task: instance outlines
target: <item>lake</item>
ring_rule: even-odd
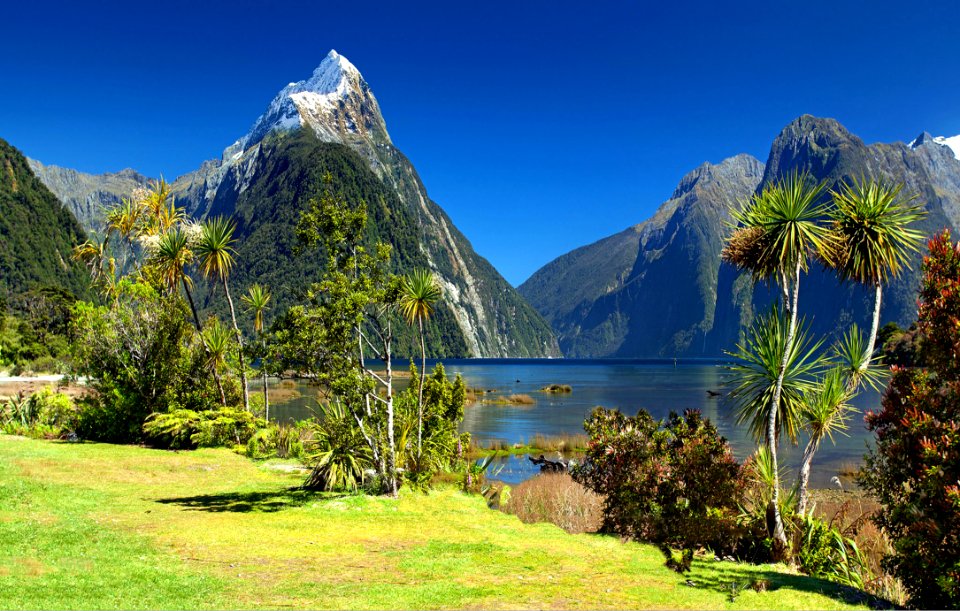
[[[452,359],[443,361],[449,375],[461,374],[469,387],[494,391],[483,395],[487,400],[512,394],[528,394],[536,400],[535,404],[518,406],[477,403],[466,408],[462,430],[467,431],[480,443],[498,439],[511,444],[527,441],[535,435],[583,434],[583,421],[596,405],[617,408],[631,416],[643,407],[656,418],[666,418],[671,411],[681,412],[689,408],[699,409],[729,441],[737,457],[742,460],[755,450],[756,445],[743,427],[736,424],[733,407],[722,397],[713,397],[707,391],[727,393],[724,382],[728,375],[723,361],[681,360],[477,359]],[[832,477],[859,465],[872,437],[864,426],[862,412],[879,408],[880,393],[868,390],[857,397],[853,403],[861,413],[853,416],[848,434],[823,441],[812,466],[811,486],[828,488]],[[307,418],[316,404],[316,389],[303,381],[272,382],[273,391],[296,396],[271,400],[271,417],[280,420]],[[525,456],[500,459],[497,478],[513,484],[537,473]],[[781,464],[790,467],[792,480],[806,440],[801,438],[799,447],[781,441]],[[539,392],[540,388],[553,383],[572,385],[571,394],[551,394]],[[841,477],[845,486],[850,484],[850,477]],[[402,387],[407,383],[401,379],[398,384]],[[253,381],[251,391],[258,386]]]

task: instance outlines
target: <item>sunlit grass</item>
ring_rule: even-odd
[[[482,498],[446,488],[426,495],[403,492],[398,499],[307,493],[295,488],[301,478],[220,449],[176,453],[125,446],[55,443],[0,436],[0,608],[184,608],[207,607],[263,608],[848,608],[840,589],[824,581],[776,572],[772,568],[702,560],[695,563],[692,574],[681,576],[664,568],[662,555],[655,548],[597,535],[569,535],[552,524],[523,525],[517,518],[487,508]],[[728,583],[768,578],[770,592],[745,591],[730,603]]]

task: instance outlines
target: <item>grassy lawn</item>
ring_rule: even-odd
[[[406,493],[397,499],[311,494],[294,489],[303,477],[220,450],[175,453],[125,446],[47,442],[0,435],[0,608],[800,608],[867,608],[849,602],[857,598],[827,582],[782,572],[770,567],[701,560],[684,577],[664,568],[662,555],[655,548],[597,535],[569,535],[553,525],[524,525],[514,517],[488,509],[483,500],[448,488],[425,495]],[[730,601],[729,587],[760,578],[770,580],[769,590],[758,593],[748,588]]]

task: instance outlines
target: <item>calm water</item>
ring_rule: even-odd
[[[706,390],[725,392],[726,371],[720,361],[581,360],[567,359],[469,359],[443,361],[449,375],[461,374],[469,387],[495,391],[483,395],[487,399],[518,393],[528,394],[536,399],[535,405],[524,406],[477,404],[466,407],[462,429],[481,442],[500,440],[511,444],[529,440],[536,434],[550,435],[583,433],[583,421],[595,405],[616,408],[633,416],[641,407],[657,418],[666,418],[670,411],[680,412],[689,408],[699,409],[730,442],[738,458],[743,459],[755,450],[756,444],[736,422],[732,407],[721,397],[711,397]],[[814,460],[811,476],[812,486],[826,487],[841,468],[859,465],[871,437],[864,427],[862,413],[854,415],[848,435],[823,442]],[[303,382],[284,381],[279,384],[300,394],[297,398],[272,400],[272,416],[281,420],[309,417],[315,402],[316,389]],[[521,481],[536,473],[525,456],[501,460],[502,469],[496,478],[511,482]],[[781,461],[795,471],[806,439],[801,439],[800,446],[781,443]],[[861,412],[879,407],[880,393],[866,391],[853,402]],[[537,391],[550,383],[569,384],[574,388],[572,394],[548,394]]]

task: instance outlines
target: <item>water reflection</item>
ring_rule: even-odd
[[[486,401],[467,407],[462,428],[480,442],[495,440],[513,444],[530,440],[535,434],[552,435],[583,433],[582,423],[595,405],[618,408],[632,416],[641,407],[657,418],[666,418],[670,412],[693,408],[701,410],[730,442],[738,458],[743,459],[757,447],[744,428],[736,424],[732,406],[721,396],[711,396],[707,391],[726,393],[724,382],[727,375],[722,363],[714,361],[661,361],[484,359],[480,360],[446,360],[444,364],[450,376],[460,372],[470,388],[494,391],[481,394]],[[830,486],[830,478],[859,464],[871,437],[864,427],[862,415],[854,415],[848,436],[837,436],[834,444],[824,441],[814,460],[811,482],[813,486]],[[316,387],[303,382],[284,381],[271,387],[282,391],[285,385],[300,395],[273,401],[272,416],[279,420],[308,418],[316,404]],[[525,457],[502,459],[504,468],[499,479],[519,481],[535,473]],[[800,439],[800,446],[781,445],[782,462],[792,469],[798,464],[806,439]],[[860,411],[879,407],[879,393],[867,390],[853,402]],[[537,401],[532,405],[506,405],[493,403],[496,398],[527,393]],[[572,385],[572,394],[546,394],[538,390],[552,383]],[[408,381],[400,379],[398,384],[403,388]]]

